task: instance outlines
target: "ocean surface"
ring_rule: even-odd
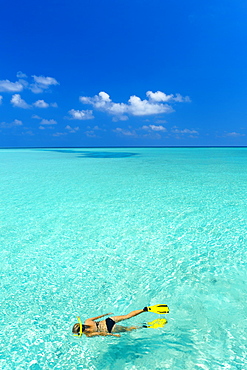
[[[165,369],[178,370],[247,370],[247,148],[119,148],[89,149],[48,149],[4,149],[0,150],[0,341],[0,369],[7,370],[80,370],[161,370]],[[167,303],[171,312],[164,317],[169,321],[164,328],[139,330],[116,337],[76,338],[70,332],[78,314],[82,319],[110,312],[116,315],[159,303]],[[141,324],[159,317],[153,313],[144,313],[123,324]]]

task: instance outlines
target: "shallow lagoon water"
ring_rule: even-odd
[[[245,369],[247,361],[247,262],[246,253],[247,217],[247,148],[136,148],[62,149],[0,149],[0,257],[1,293],[0,368],[8,370],[88,369],[93,370],[144,370]],[[145,329],[122,334],[121,338],[77,338],[72,336],[71,329],[78,314],[83,319],[109,312],[116,315],[157,303],[167,303],[170,308],[167,325],[160,329]],[[156,314],[146,313],[131,320],[128,324],[138,324],[158,318]]]

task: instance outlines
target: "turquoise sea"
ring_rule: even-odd
[[[0,322],[0,370],[58,370],[151,370],[182,370],[247,369],[247,254],[246,250],[247,228],[247,148],[150,148],[48,149],[0,149],[0,297],[1,301]],[[123,333],[121,337],[76,338],[70,332],[78,314],[83,319],[110,312],[116,315],[159,303],[166,303],[170,308],[167,326],[159,329],[143,329],[130,333]],[[124,324],[136,324],[154,320],[159,317],[152,313],[145,313]]]

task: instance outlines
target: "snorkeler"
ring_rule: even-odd
[[[152,312],[161,314],[165,313],[169,313],[169,309],[167,305],[162,304],[143,308],[139,310],[135,310],[126,315],[115,316],[109,317],[104,320],[98,321],[94,321],[106,316],[113,314],[109,313],[95,317],[87,319],[83,325],[79,316],[78,319],[79,323],[74,324],[72,331],[76,336],[82,336],[84,333],[87,337],[102,336],[113,336],[120,337],[120,334],[112,334],[114,333],[127,332],[138,329],[144,327],[155,327],[151,325],[133,326],[128,327],[120,325],[115,325],[121,321],[129,319],[138,315],[144,312]],[[160,322],[162,322],[162,325],[157,326],[157,319],[156,322],[156,327],[163,327],[167,321],[164,319],[159,319]]]

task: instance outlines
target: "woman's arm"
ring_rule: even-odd
[[[109,333],[99,332],[100,333],[95,333],[85,334],[89,337],[98,336],[110,336],[121,337],[121,335],[119,334],[113,334]]]
[[[108,315],[111,315],[113,313],[106,313],[108,314],[101,315],[96,317],[90,318],[85,321],[85,325],[87,321],[93,321]]]

